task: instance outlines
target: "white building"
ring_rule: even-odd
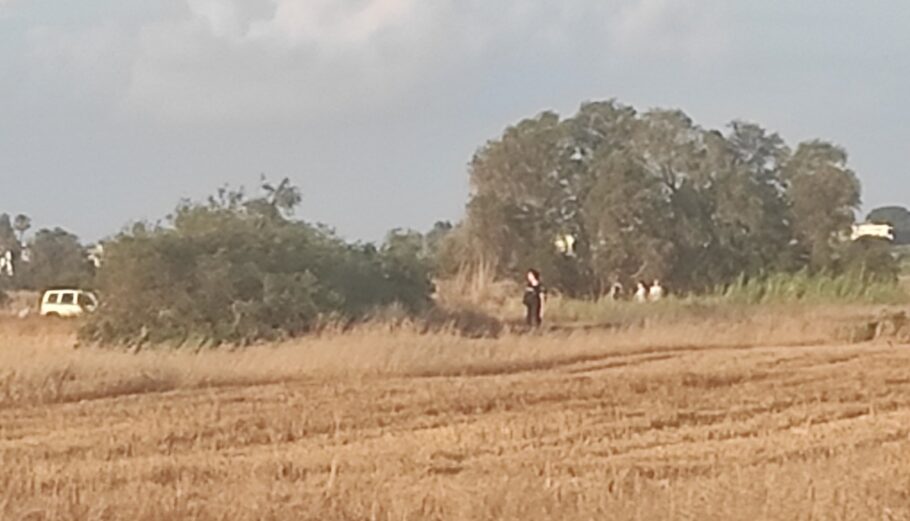
[[[12,250],[8,250],[0,255],[0,275],[4,275],[8,277],[14,277],[14,256]]]
[[[862,223],[853,226],[851,237],[853,241],[866,237],[877,238],[888,240],[889,242],[893,242],[895,238],[893,226],[886,224]]]
[[[93,264],[96,269],[100,267],[102,263],[104,252],[103,244],[99,244],[92,246],[88,249],[88,257],[89,261]]]

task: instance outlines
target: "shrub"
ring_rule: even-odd
[[[345,243],[326,228],[290,219],[290,207],[281,207],[281,198],[269,197],[247,200],[242,193],[224,191],[206,203],[182,203],[165,226],[136,226],[105,245],[105,259],[97,277],[103,304],[82,329],[83,336],[95,341],[121,343],[139,342],[214,343],[247,343],[305,334],[328,317],[345,322],[360,319],[376,308],[396,303],[413,313],[427,306],[431,289],[427,269],[399,249],[378,249],[371,245]]]

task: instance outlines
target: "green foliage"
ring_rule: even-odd
[[[441,253],[449,237],[455,229],[454,225],[450,222],[446,221],[437,221],[432,228],[424,237],[424,244],[423,249],[426,257],[432,266],[434,273],[438,273],[444,269],[441,258]]]
[[[822,269],[830,265],[834,258],[837,245],[848,234],[855,219],[854,213],[860,203],[860,184],[854,173],[846,167],[847,155],[843,149],[820,141],[801,143],[793,156],[784,167],[784,176],[789,186],[788,193],[791,203],[794,232],[813,268]]]
[[[18,262],[15,283],[16,287],[41,291],[49,288],[62,287],[89,288],[93,285],[94,267],[88,259],[85,248],[81,244],[76,236],[60,228],[39,230],[29,244],[30,262]]]
[[[901,276],[905,277],[910,276],[910,245],[902,245],[893,248],[893,252],[896,257]]]
[[[541,270],[550,285],[574,296],[600,294],[615,280],[629,285],[634,280],[659,278],[680,291],[702,291],[734,281],[741,276],[752,278],[779,271],[794,272],[807,267],[817,271],[835,268],[844,234],[848,233],[860,201],[860,188],[843,149],[821,141],[802,142],[793,153],[778,135],[741,120],[731,123],[728,135],[702,128],[681,111],[655,110],[642,113],[613,101],[584,104],[576,115],[565,120],[550,112],[520,122],[480,149],[470,165],[471,193],[465,221],[453,235],[444,254],[457,256],[457,260],[446,259],[442,265],[492,264],[500,276],[516,277],[531,265]],[[575,239],[575,250],[563,253],[553,246],[556,239],[568,235]]]
[[[89,338],[106,342],[152,341],[241,343],[299,335],[311,330],[324,320],[356,320],[383,306],[398,304],[416,313],[429,303],[430,285],[427,269],[405,236],[394,235],[380,250],[370,245],[344,243],[327,229],[288,218],[299,198],[280,196],[266,186],[264,197],[248,199],[240,192],[223,190],[205,204],[186,202],[180,205],[166,226],[137,226],[105,244],[105,258],[98,275],[103,308],[92,317],[82,333]],[[287,182],[278,186],[287,193],[297,193]]]
[[[432,253],[429,249],[426,237],[415,231],[393,230],[388,236],[382,248],[382,267],[388,281],[394,286],[401,297],[400,302],[411,312],[419,311],[427,296],[433,292],[431,281],[433,266]]]
[[[9,215],[5,213],[0,214],[0,254],[10,251],[18,254],[20,248],[19,243],[13,223]]]
[[[597,172],[596,182],[586,197],[586,229],[591,230],[593,245],[592,265],[594,272],[601,275],[597,282],[599,287],[606,288],[613,281],[623,279],[626,274],[632,279],[659,276],[667,271],[669,261],[675,252],[670,221],[664,217],[669,214],[668,202],[656,187],[658,181],[647,174],[643,165],[630,156],[623,154],[612,154],[596,166],[602,171]]]
[[[866,237],[849,243],[843,249],[838,266],[842,273],[855,273],[860,274],[866,279],[878,282],[893,283],[897,282],[901,272],[900,256],[894,252],[890,243],[884,239]]]
[[[15,218],[13,222],[13,226],[14,230],[18,233],[20,243],[24,241],[24,237],[26,232],[31,228],[31,218],[23,214],[18,214]]]
[[[24,214],[17,214],[13,220],[5,213],[0,215],[0,254],[10,251],[13,255],[14,274],[11,279],[0,280],[8,289],[22,289],[40,291],[56,287],[92,287],[95,267],[89,262],[85,249],[80,243],[78,237],[60,228],[48,229],[41,229],[26,244],[26,234],[33,224],[31,218]]]

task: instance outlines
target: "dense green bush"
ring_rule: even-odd
[[[428,305],[431,288],[428,268],[406,249],[391,242],[380,248],[367,244],[346,244],[329,230],[289,218],[291,209],[300,201],[294,189],[282,183],[280,192],[249,200],[241,193],[224,191],[206,203],[182,203],[166,225],[152,226],[138,225],[105,244],[105,257],[97,278],[103,304],[83,328],[83,336],[96,341],[113,342],[240,343],[306,334],[324,320],[358,320],[379,307],[396,304],[413,313]]]
[[[910,246],[899,246],[894,250],[897,257],[898,267],[901,276],[910,276]]]
[[[900,256],[888,241],[876,238],[866,237],[846,244],[843,249],[838,268],[844,273],[856,275],[866,281],[885,283],[897,283],[901,270]]]

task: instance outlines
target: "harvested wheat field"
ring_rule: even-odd
[[[910,346],[880,341],[848,344],[837,331],[842,317],[778,313],[733,321],[654,324],[609,331],[554,332],[475,341],[444,333],[422,335],[404,328],[375,327],[242,351],[142,351],[134,354],[74,346],[68,325],[7,321],[0,347],[0,513],[3,520],[197,520],[656,519],[761,519],[910,520]]]

